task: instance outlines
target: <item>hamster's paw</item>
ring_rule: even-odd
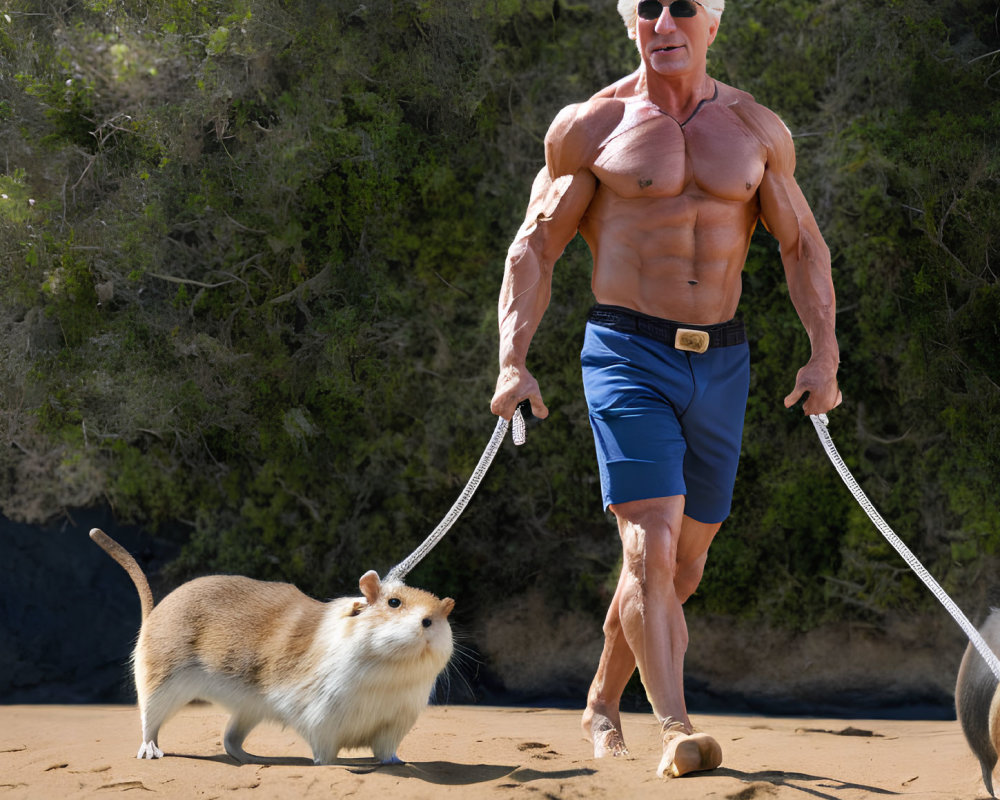
[[[137,759],[156,759],[163,758],[164,754],[154,741],[150,741],[148,742],[144,742],[140,747],[137,754]]]

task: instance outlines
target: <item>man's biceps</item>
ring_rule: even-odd
[[[781,242],[798,240],[799,236],[807,227],[811,213],[803,196],[797,191],[793,180],[790,186],[787,181],[773,178],[761,184],[759,195],[761,206],[761,220],[767,230]]]
[[[574,174],[560,176],[552,181],[550,189],[539,208],[538,218],[557,221],[561,219],[569,218],[574,222],[578,221],[589,204],[595,188],[596,182],[588,171],[582,170]]]
[[[779,187],[762,185],[759,194],[761,208],[760,219],[768,231],[780,241],[797,223],[793,208],[786,194]]]

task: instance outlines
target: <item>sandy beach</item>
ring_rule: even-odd
[[[594,759],[579,731],[578,710],[439,705],[426,710],[398,749],[405,765],[382,767],[363,752],[343,753],[340,765],[313,766],[307,746],[291,731],[264,724],[253,732],[245,745],[250,752],[282,758],[283,763],[266,766],[239,765],[225,754],[220,741],[227,715],[214,705],[189,706],[164,726],[159,743],[168,756],[159,761],[139,761],[134,757],[139,743],[138,714],[131,706],[0,706],[0,797],[41,799],[115,796],[181,798],[445,798],[644,798],[752,800],[756,798],[854,800],[883,797],[969,800],[988,797],[981,780],[980,770],[955,721],[844,720],[695,714],[695,725],[717,737],[726,753],[722,768],[695,776],[661,781],[654,775],[660,752],[656,725],[650,714],[625,714],[624,726],[631,757]]]

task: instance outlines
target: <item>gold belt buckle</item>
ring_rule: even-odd
[[[675,336],[674,347],[679,350],[688,351],[700,354],[706,352],[709,347],[710,341],[710,337],[708,331],[677,328]]]

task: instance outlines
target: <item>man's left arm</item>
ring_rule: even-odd
[[[784,400],[785,407],[790,407],[808,394],[802,408],[806,414],[822,414],[839,405],[842,399],[836,378],[839,361],[839,349],[835,332],[835,294],[832,279],[830,253],[806,200],[794,177],[795,157],[791,134],[778,118],[766,112],[771,117],[765,126],[770,129],[766,169],[759,190],[762,222],[778,241],[791,300],[811,342],[811,358],[798,372],[794,389]]]

